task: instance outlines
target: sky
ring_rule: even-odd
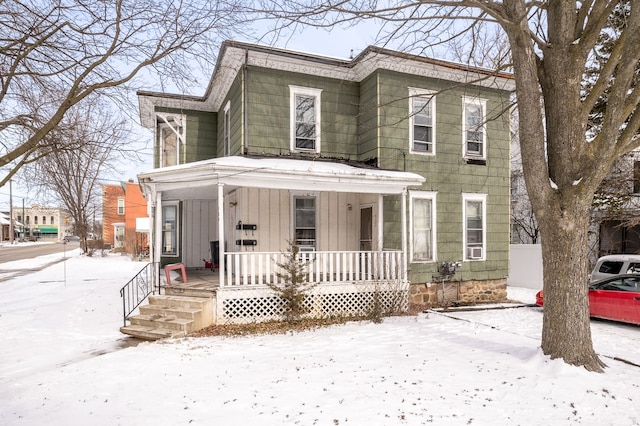
[[[550,425],[640,425],[640,327],[593,320],[591,324],[595,349],[608,366],[602,375],[549,358],[540,349],[542,308],[529,307],[446,313],[428,312],[414,316],[386,318],[381,325],[365,321],[300,332],[258,336],[185,338],[139,343],[118,332],[122,322],[120,288],[144,265],[119,255],[85,257],[76,250],[66,253],[67,260],[21,276],[25,269],[63,259],[63,253],[20,261],[0,263],[0,329],[4,332],[0,351],[0,424],[5,425],[283,425]],[[509,286],[509,298],[526,304],[534,302],[535,290]]]

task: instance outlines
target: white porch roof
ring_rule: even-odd
[[[355,167],[344,163],[283,158],[259,158],[243,156],[217,158],[157,169],[139,174],[137,178],[143,187],[153,187],[153,192],[163,192],[163,199],[214,198],[218,193],[211,187],[220,183],[232,187],[247,187],[312,191],[350,192],[384,194],[399,194],[405,191],[407,187],[420,185],[426,181],[424,177],[414,173]]]

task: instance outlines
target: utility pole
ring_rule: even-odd
[[[12,179],[10,179],[9,182],[9,195],[10,209],[9,232],[10,244],[14,244],[14,222],[13,211],[12,190]]]

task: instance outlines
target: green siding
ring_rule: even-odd
[[[378,157],[378,103],[377,98],[378,94],[377,79],[377,75],[374,74],[363,81],[360,86],[360,102],[359,127],[359,135],[358,152],[360,161],[365,161]]]
[[[510,141],[508,114],[492,120],[498,111],[506,111],[509,104],[509,95],[505,92],[475,87],[456,87],[453,83],[380,70],[377,74],[380,91],[380,153],[379,164],[381,168],[403,169],[423,175],[427,179],[420,190],[437,192],[436,206],[437,224],[437,263],[411,263],[410,278],[412,282],[425,282],[431,280],[439,262],[461,260],[463,256],[462,193],[487,194],[486,231],[486,261],[464,262],[460,275],[463,280],[504,278],[508,274]],[[408,87],[436,91],[436,155],[411,154],[409,148]],[[476,96],[487,100],[487,165],[468,165],[462,155],[462,96]],[[400,216],[394,210],[400,208],[396,200],[388,196],[385,201],[385,248],[400,248]],[[370,138],[361,142],[370,144]]]
[[[185,146],[181,147],[180,160],[180,164],[208,159],[215,156],[217,139],[217,114],[203,111],[185,110],[180,110],[164,108],[158,108],[157,112],[168,112],[186,115],[186,142]],[[156,140],[154,147],[154,167],[158,167],[159,163],[159,141]]]
[[[224,156],[224,109],[228,102],[230,106],[230,147],[229,156],[242,155],[243,151],[243,125],[244,121],[243,112],[243,90],[242,73],[238,73],[224,101],[218,114],[217,129],[218,127],[217,140],[221,142],[218,144],[215,157],[220,157]]]
[[[252,67],[248,71],[248,152],[273,154],[288,153],[290,149],[290,85],[317,89],[321,89],[321,157],[357,159],[357,125],[359,94],[359,84],[332,79]]]

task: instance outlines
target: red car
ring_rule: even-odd
[[[640,275],[626,274],[607,278],[594,282],[589,285],[589,296],[590,315],[593,317],[640,325]],[[541,290],[536,295],[536,304],[543,307],[543,291]]]

